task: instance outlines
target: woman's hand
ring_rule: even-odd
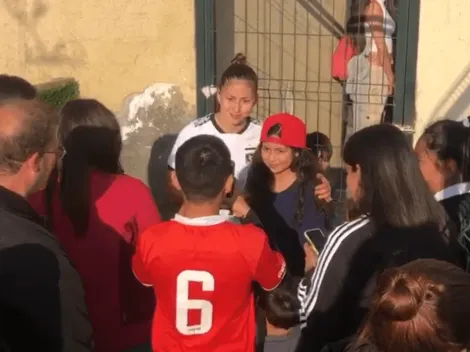
[[[232,205],[232,214],[235,216],[239,218],[245,218],[248,213],[250,210],[250,208],[246,201],[242,196],[238,195]]]
[[[309,271],[310,269],[315,268],[317,264],[318,256],[316,252],[313,249],[310,244],[306,243],[303,246],[304,251],[305,255],[305,272]]]
[[[325,176],[321,174],[317,174],[317,179],[321,182],[315,187],[314,192],[315,196],[320,200],[325,200],[326,202],[330,202],[332,201],[331,194],[331,188],[330,184],[328,180]]]

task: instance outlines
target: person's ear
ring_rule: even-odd
[[[230,174],[226,181],[224,187],[224,194],[227,195],[232,194],[234,190],[234,176]]]
[[[221,98],[220,95],[221,92],[220,88],[217,88],[216,98],[219,105],[220,105]]]
[[[22,167],[26,167],[36,173],[39,173],[41,170],[41,162],[43,158],[43,156],[40,156],[37,152],[33,154],[24,162]]]
[[[177,177],[175,171],[172,171],[170,175],[170,180],[172,185],[176,190],[181,191],[181,187]]]
[[[458,171],[457,163],[452,159],[447,159],[449,160],[442,161],[441,164],[444,169],[451,175],[455,175]]]

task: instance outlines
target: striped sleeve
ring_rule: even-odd
[[[301,327],[305,328],[307,324],[307,320],[314,311],[324,312],[325,313],[329,311],[336,298],[348,272],[348,257],[354,253],[347,254],[347,248],[342,248],[342,244],[349,236],[370,222],[367,217],[362,217],[353,221],[344,223],[336,228],[329,236],[326,245],[321,253],[316,267],[313,271],[308,273],[300,283],[298,287],[298,297],[301,303],[300,314]]]

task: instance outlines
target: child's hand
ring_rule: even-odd
[[[247,215],[250,210],[249,206],[243,197],[239,195],[235,200],[232,205],[232,214],[237,217],[239,218],[243,218]]]
[[[331,187],[329,182],[325,176],[321,174],[317,174],[317,179],[319,179],[320,183],[315,187],[314,192],[315,196],[320,200],[324,200],[328,202],[332,201],[331,194]]]

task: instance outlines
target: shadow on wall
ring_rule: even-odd
[[[460,119],[470,115],[470,61],[457,79],[456,79],[436,105],[431,115],[430,123],[443,118]]]
[[[41,38],[39,28],[40,23],[47,14],[49,10],[49,6],[46,0],[18,1],[20,0],[0,0],[3,7],[12,18],[24,29],[26,34],[25,51],[25,63],[52,65],[62,64],[74,67],[80,66],[86,63],[87,53],[84,46],[78,41],[66,41],[62,39],[58,39],[49,46],[47,42]]]

